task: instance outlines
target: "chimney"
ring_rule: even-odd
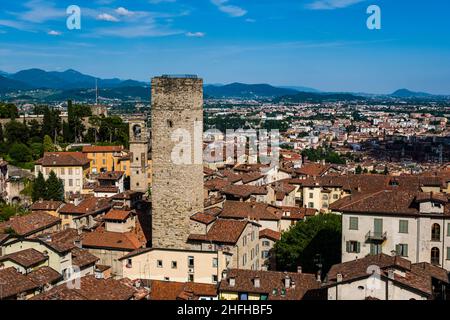
[[[343,275],[340,273],[338,273],[336,277],[338,283],[342,282],[343,278]]]
[[[255,277],[253,281],[254,283],[254,287],[256,288],[260,288],[260,279],[257,275],[257,277]]]
[[[229,285],[232,287],[236,286],[235,285],[235,278],[234,277],[230,277],[229,280]]]
[[[291,280],[289,276],[287,275],[286,275],[284,280],[285,288],[290,288],[291,286]]]
[[[395,276],[394,271],[394,269],[389,269],[388,272],[388,278],[392,280],[394,280]]]
[[[298,266],[297,269],[297,273],[301,274],[302,272],[302,266]]]

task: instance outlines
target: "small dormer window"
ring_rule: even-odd
[[[439,208],[440,209],[441,208],[441,204],[436,202],[431,202],[431,206],[434,208]]]

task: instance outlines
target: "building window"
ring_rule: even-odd
[[[403,233],[407,234],[408,232],[408,221],[406,220],[399,220],[399,233]]]
[[[309,208],[313,208],[314,206],[313,202],[309,202],[308,205]]]
[[[69,175],[73,175],[73,170],[74,169],[70,168],[69,167],[68,172]]]
[[[189,268],[193,268],[194,266],[194,258],[193,256],[189,256],[188,259],[188,266]]]
[[[69,179],[68,181],[69,187],[72,187],[73,185],[73,179]]]
[[[309,198],[312,199],[313,197],[313,193],[309,193]]]
[[[243,239],[243,246],[246,246],[247,242],[247,236],[244,236]]]
[[[347,241],[346,244],[346,248],[348,253],[360,253],[360,243],[357,241]]]
[[[172,269],[177,269],[177,261],[172,261],[171,264]]]
[[[262,251],[262,257],[263,259],[267,259],[269,256],[269,251]]]
[[[338,194],[334,194],[333,197],[334,200],[337,200],[339,198]]]
[[[259,253],[259,244],[257,244],[256,247],[256,254],[258,257]]]
[[[218,281],[218,276],[216,275],[212,275],[212,283],[216,284]]]
[[[350,217],[349,220],[349,229],[352,230],[358,230],[358,217]]]
[[[163,266],[163,261],[161,260],[157,260],[157,266],[158,268],[162,268]]]
[[[127,263],[126,267],[129,268],[133,267],[132,266],[132,259],[127,259]]]
[[[247,263],[247,254],[243,254],[242,260],[242,264],[244,267]]]
[[[60,171],[61,175],[65,175],[65,168],[61,168]]]
[[[76,182],[76,186],[79,187],[80,185],[80,179],[77,179]]]
[[[218,266],[218,258],[213,258],[212,261],[212,266],[213,268],[217,268]]]
[[[103,159],[102,162],[103,165],[106,165],[106,159]]]
[[[436,223],[435,222],[432,226],[431,235],[431,241],[440,241],[440,225]]]
[[[370,255],[377,255],[382,253],[382,249],[380,244],[371,243],[370,246]]]
[[[408,257],[408,245],[406,244],[400,244],[396,245],[396,252],[398,256],[404,257]]]
[[[431,250],[431,264],[438,265],[440,264],[440,252],[438,248],[437,247],[433,247]]]
[[[323,200],[328,200],[328,195],[324,194],[322,197]]]
[[[447,247],[447,260],[450,260],[450,247]]]
[[[188,277],[188,282],[194,282],[194,275],[193,274],[189,274]]]
[[[447,223],[447,236],[450,236],[450,223]]]
[[[265,247],[269,247],[270,246],[270,242],[266,240],[265,239],[262,243],[263,246]]]

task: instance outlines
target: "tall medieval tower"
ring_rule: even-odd
[[[146,119],[142,118],[137,118],[129,120],[130,153],[130,190],[147,193],[149,185],[148,184],[148,174],[149,170],[148,166],[149,138],[148,129],[146,123]]]
[[[170,76],[152,78],[152,154],[153,166],[152,199],[152,246],[158,248],[172,248],[185,249],[189,248],[187,241],[190,231],[190,216],[203,210],[203,168],[202,159],[196,159],[195,151],[200,148],[200,156],[202,151],[203,103],[203,81],[195,76],[174,77]],[[190,148],[183,150],[191,161],[180,163],[174,158],[174,151],[180,139],[186,139]],[[175,137],[177,132],[184,132],[183,137]],[[197,131],[200,126],[200,133]]]

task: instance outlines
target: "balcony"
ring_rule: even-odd
[[[366,242],[384,242],[387,238],[387,232],[374,232],[370,231],[365,235]]]

